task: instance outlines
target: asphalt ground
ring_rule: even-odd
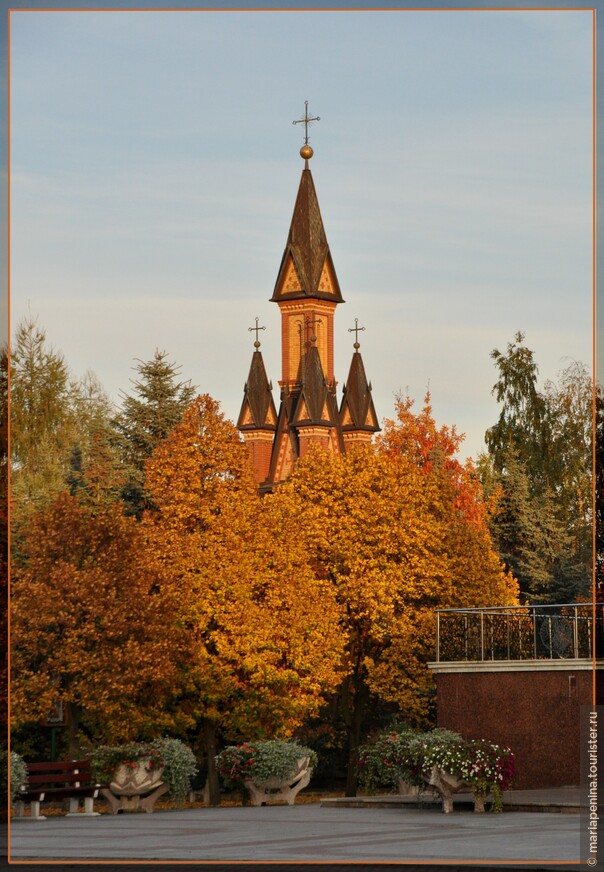
[[[462,809],[446,816],[437,808],[389,807],[322,807],[318,802],[289,806],[202,808],[88,817],[49,816],[46,820],[14,819],[10,825],[9,862],[29,861],[54,863],[155,861],[167,864],[176,861],[214,863],[262,863],[377,864],[478,864],[480,869],[499,863],[511,868],[555,869],[578,868],[582,815],[547,812],[511,811],[500,814],[476,814]]]

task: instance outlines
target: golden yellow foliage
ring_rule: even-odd
[[[455,480],[436,464],[428,470],[413,453],[375,451],[370,447],[360,447],[338,457],[315,448],[298,464],[291,477],[269,500],[283,515],[295,520],[317,576],[332,585],[341,613],[341,629],[346,643],[345,672],[340,691],[342,710],[349,734],[351,766],[373,696],[396,704],[406,719],[420,723],[427,717],[431,679],[426,663],[434,659],[435,609],[466,605],[503,604],[514,600],[514,583],[505,576],[490,543],[486,523],[476,522],[481,510],[471,512],[461,506]]]
[[[146,487],[159,510],[144,519],[148,542],[170,577],[179,603],[179,615],[189,637],[187,656],[180,666],[188,684],[179,704],[186,705],[192,720],[209,721],[227,736],[254,737],[290,734],[304,719],[318,710],[323,693],[336,686],[342,645],[338,630],[337,607],[330,589],[311,572],[295,530],[284,525],[278,530],[266,504],[258,497],[246,449],[233,425],[223,417],[215,400],[202,395],[190,406],[182,421],[156,451],[147,466]]]

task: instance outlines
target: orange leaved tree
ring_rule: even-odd
[[[513,597],[513,586],[504,575],[492,549],[481,557],[481,548],[489,543],[481,534],[474,536],[475,525],[458,522],[463,513],[452,495],[450,479],[439,474],[427,475],[416,455],[376,452],[370,447],[358,447],[339,457],[314,449],[299,463],[288,481],[269,499],[282,514],[296,519],[317,576],[331,584],[341,611],[340,627],[346,646],[343,679],[339,690],[340,706],[347,732],[349,756],[347,795],[356,792],[356,754],[376,698],[395,704],[407,719],[420,723],[426,718],[431,680],[425,663],[434,658],[434,608],[491,602],[494,595],[508,603]],[[479,558],[481,564],[475,572],[470,565],[471,558]]]
[[[486,499],[478,474],[470,458],[463,465],[457,456],[464,437],[456,432],[455,427],[437,427],[433,414],[428,393],[421,412],[413,413],[413,401],[408,397],[398,397],[395,405],[397,420],[386,420],[375,446],[381,455],[393,461],[403,458],[412,462],[423,477],[426,487],[430,486],[438,498],[433,504],[433,511],[440,520],[444,547],[447,557],[447,570],[452,596],[451,605],[457,607],[471,607],[513,604],[517,602],[518,587],[511,574],[504,572],[502,563],[495,550],[489,529],[489,519],[496,507],[499,493],[495,491]]]
[[[311,571],[294,520],[286,518],[277,530],[266,505],[257,495],[248,455],[233,424],[223,417],[215,400],[204,394],[192,404],[167,439],[160,444],[147,464],[145,485],[156,509],[143,520],[149,545],[171,579],[179,609],[179,622],[188,636],[186,656],[178,662],[182,681],[173,705],[202,731],[208,758],[210,802],[218,803],[218,784],[214,758],[220,738],[289,736],[308,716],[317,712],[324,692],[336,687],[343,643],[338,632],[338,607],[329,586]]]
[[[78,754],[78,723],[99,739],[118,742],[156,733],[174,724],[164,711],[175,674],[174,653],[178,651],[179,640],[171,589],[164,585],[159,565],[147,554],[141,530],[135,520],[124,516],[121,505],[93,506],[82,504],[76,497],[62,492],[46,507],[33,514],[23,539],[23,561],[12,569],[11,586],[11,614],[12,720],[14,726],[45,720],[56,702],[61,701],[69,712],[71,754]]]

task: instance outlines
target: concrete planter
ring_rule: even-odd
[[[401,778],[397,782],[398,789],[398,793],[403,796],[411,796],[415,797],[419,796],[420,789],[418,785],[412,784]]]
[[[427,783],[435,789],[441,798],[443,804],[442,809],[445,814],[453,812],[453,794],[457,792],[468,792],[473,794],[474,808],[474,813],[485,813],[485,808],[486,792],[477,790],[475,786],[466,782],[458,775],[453,775],[442,770],[437,766],[433,766],[429,774],[423,776]]]
[[[297,793],[309,784],[313,768],[309,766],[310,757],[297,758],[295,773],[286,780],[278,778],[270,778],[261,783],[248,778],[244,782],[245,786],[248,791],[252,805],[257,806],[266,805],[268,801],[283,802],[293,806]]]
[[[120,811],[142,809],[148,813],[152,812],[156,800],[170,788],[162,780],[163,768],[147,770],[149,759],[140,759],[136,767],[121,765],[116,771],[108,789],[104,789],[100,792],[109,802],[112,813],[116,814]]]

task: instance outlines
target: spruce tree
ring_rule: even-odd
[[[190,382],[177,381],[180,367],[169,361],[167,352],[156,350],[151,361],[139,361],[136,370],[139,379],[132,380],[133,392],[130,396],[122,393],[123,400],[122,409],[114,421],[115,442],[121,455],[125,471],[125,483],[122,490],[122,498],[126,504],[128,513],[140,516],[144,508],[150,508],[152,504],[144,486],[144,476],[145,464],[156,448],[182,419],[185,410],[194,398],[196,389]]]

